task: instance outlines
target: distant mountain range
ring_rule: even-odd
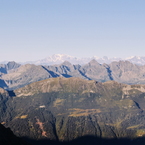
[[[120,58],[116,57],[110,58],[106,56],[102,57],[103,58],[95,56],[91,57],[87,57],[81,58],[76,57],[64,54],[54,54],[54,55],[46,57],[46,58],[34,61],[18,62],[21,64],[26,64],[30,63],[28,64],[43,65],[51,65],[63,63],[64,61],[68,61],[73,64],[85,64],[89,62],[94,59],[99,63],[101,64],[105,63],[109,64],[114,61],[121,61],[119,60],[126,61],[130,61],[132,63],[140,65],[145,65],[145,56],[133,56],[126,58]],[[9,62],[7,61],[2,61],[4,62],[0,62],[0,64],[5,64]]]
[[[74,77],[81,78],[87,80],[94,80],[100,82],[105,82],[111,80],[112,80],[116,81],[120,83],[131,84],[145,84],[145,65],[140,65],[134,64],[128,61],[116,61],[112,62],[109,64],[101,64],[99,63],[94,59],[89,62],[83,65],[78,64],[74,65],[68,61],[64,61],[64,62],[60,64],[50,65],[44,65],[26,64],[22,65],[15,62],[10,62],[6,64],[1,64],[0,67],[0,87],[1,87],[7,90],[11,90],[19,88],[29,84],[35,82],[49,78],[63,77],[66,78]]]
[[[51,56],[48,56],[47,58],[35,61],[29,62],[25,62],[28,63],[39,65],[48,65],[59,64],[65,61],[68,61],[73,64],[85,64],[92,60],[93,59],[95,59],[97,62],[102,64],[105,63],[109,64],[114,61],[119,61],[121,60],[126,61],[126,60],[131,62],[132,63],[140,65],[144,65],[145,63],[145,56],[139,57],[141,56],[133,56],[126,58],[122,59],[124,58],[116,58],[118,57],[109,58],[106,56],[105,56],[101,58],[102,57],[92,56],[94,57],[79,58],[72,56],[64,54],[55,54]]]

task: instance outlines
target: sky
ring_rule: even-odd
[[[145,56],[145,0],[0,0],[0,62],[5,60],[10,61],[18,61],[20,62],[37,60],[45,58],[54,54],[66,54],[78,57],[89,57],[96,56],[101,57],[105,56],[112,57],[118,57],[125,58],[131,56]]]

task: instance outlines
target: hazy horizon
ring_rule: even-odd
[[[13,60],[8,60],[0,61],[1,64],[7,64],[9,62],[14,62],[22,64],[27,64],[27,63],[39,65],[48,64],[50,65],[63,63],[64,61],[68,61],[73,64],[84,64],[89,62],[93,60],[94,59],[100,63],[100,64],[102,63],[106,63],[108,64],[114,61],[129,61],[135,64],[144,65],[145,56],[130,56],[125,58],[117,57],[110,57],[106,56],[100,57],[96,56],[88,57],[78,57],[66,54],[55,54],[42,58],[40,58],[36,60],[17,61]]]

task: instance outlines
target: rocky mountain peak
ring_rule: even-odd
[[[94,59],[92,59],[89,63],[89,65],[101,65]]]
[[[60,65],[71,66],[72,65],[69,61],[65,61]]]
[[[6,66],[7,70],[15,69],[21,66],[21,65],[15,62],[15,61],[11,61],[7,63]]]

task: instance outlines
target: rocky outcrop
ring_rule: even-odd
[[[8,64],[0,64],[0,73],[2,74],[6,74],[10,72],[8,71],[12,71],[11,70],[19,68],[21,65],[13,61],[10,62],[6,63]]]

